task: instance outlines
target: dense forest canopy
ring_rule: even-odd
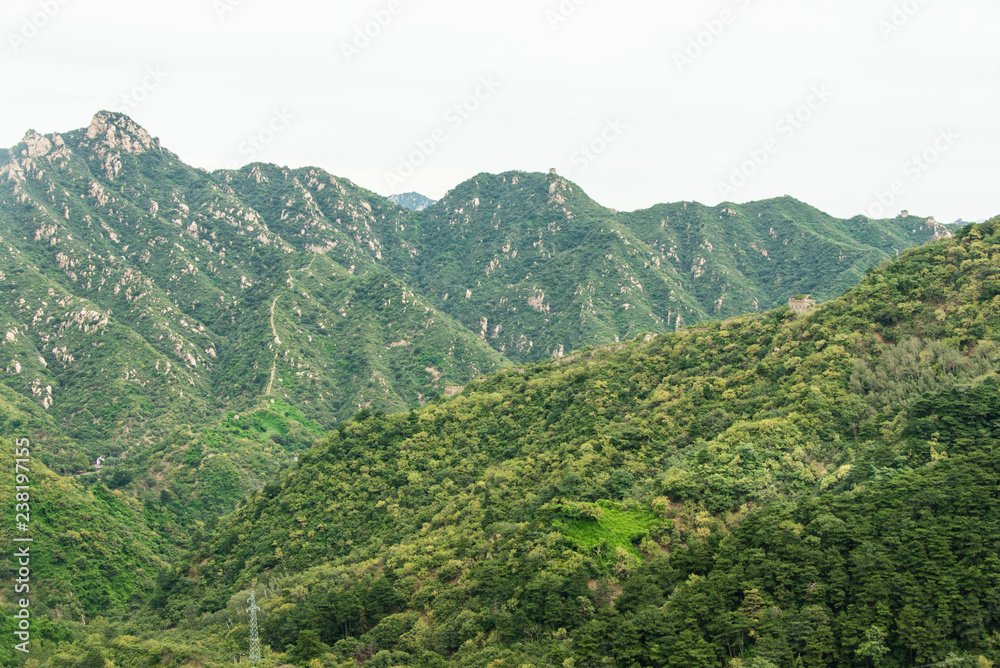
[[[469,384],[459,396],[400,414],[364,410],[327,436],[210,530],[195,535],[186,554],[157,571],[152,598],[124,605],[122,614],[95,629],[53,619],[48,666],[77,666],[88,651],[120,666],[225,664],[246,647],[248,588],[257,591],[266,665],[329,666],[795,666],[994,665],[1000,628],[1000,458],[1000,385],[995,372],[1000,304],[1000,223],[999,218],[906,253],[868,276],[860,285],[802,318],[785,308],[575,353],[559,360],[493,373]],[[91,503],[114,502],[96,488]]]

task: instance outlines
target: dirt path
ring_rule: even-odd
[[[270,375],[269,383],[265,394],[267,395],[271,394],[274,380],[276,373],[276,365],[279,354],[277,348],[279,340],[277,334],[274,321],[275,307],[279,298],[276,296],[272,303],[270,311],[270,322],[272,333],[274,343],[276,347],[274,358]]]
[[[280,297],[276,296],[272,303],[270,310],[270,323],[274,344],[276,348],[271,370],[269,383],[265,395],[271,395],[274,380],[276,375],[276,366],[279,353],[277,348],[280,344],[274,321],[276,305]],[[309,265],[305,268],[300,269],[297,271],[310,271],[316,256],[314,252]],[[292,270],[288,270],[288,283],[294,291],[294,280],[292,277]]]

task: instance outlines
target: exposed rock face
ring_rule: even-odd
[[[46,156],[52,149],[53,143],[46,137],[30,129],[23,139],[27,147],[27,155],[32,158]]]
[[[926,225],[934,231],[933,239],[936,240],[942,238],[949,238],[953,236],[951,232],[942,224],[937,221],[934,217],[927,218]]]
[[[149,150],[160,150],[159,142],[149,135],[147,131],[123,114],[105,111],[96,113],[85,133],[88,139],[103,139],[108,148],[134,154],[144,153]]]

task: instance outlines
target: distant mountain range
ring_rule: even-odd
[[[412,211],[421,211],[436,203],[438,200],[433,200],[421,194],[414,192],[391,195],[388,199],[394,203]]]

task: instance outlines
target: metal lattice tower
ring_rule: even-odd
[[[249,660],[252,665],[259,663],[261,659],[261,653],[256,612],[261,609],[256,605],[255,592],[252,588],[250,597],[247,600],[250,604],[247,610],[250,615],[250,647]]]

